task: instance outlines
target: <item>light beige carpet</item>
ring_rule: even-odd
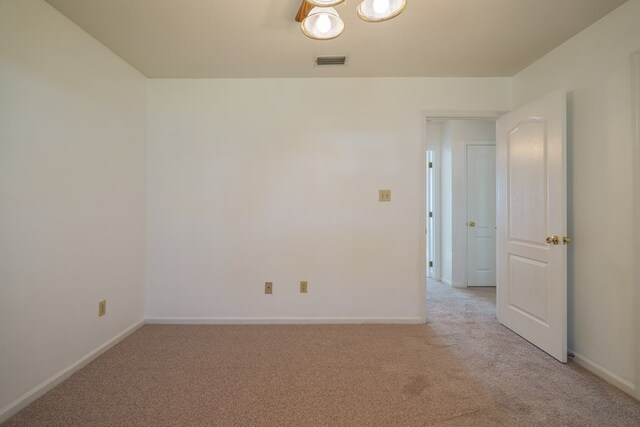
[[[429,287],[429,320],[427,325],[284,325],[262,326],[194,326],[146,325],[7,422],[6,426],[247,426],[400,425],[477,426],[513,425],[640,426],[640,403],[571,363],[563,366],[495,321],[494,289],[454,290],[435,282]]]

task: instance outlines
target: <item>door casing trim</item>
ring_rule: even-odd
[[[636,218],[635,225],[635,252],[636,256],[640,255],[640,226],[637,219],[640,218],[640,49],[631,55],[632,87],[632,101],[634,152],[633,159],[634,181],[634,218]],[[635,378],[635,397],[640,401],[640,264],[636,263],[634,272],[635,288],[635,305],[634,309],[635,317],[635,357],[636,361]]]

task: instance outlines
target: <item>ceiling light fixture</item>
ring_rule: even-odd
[[[394,18],[404,11],[407,5],[407,0],[363,0],[360,4],[357,9],[358,16],[362,19],[369,22],[382,22]]]
[[[338,37],[344,31],[344,23],[334,8],[330,7],[314,7],[307,16],[301,23],[301,27],[304,34],[311,38],[319,40],[329,40]]]
[[[344,23],[333,7],[342,3],[346,0],[303,0],[296,16],[296,21],[301,22],[301,27],[304,34],[312,39],[321,40],[328,40],[333,39],[341,35],[344,30]],[[357,9],[357,13],[360,18],[368,22],[381,22],[394,18],[404,11],[407,5],[407,0],[362,0]]]
[[[346,0],[305,0],[309,3],[314,6],[323,7],[332,7],[344,2]]]

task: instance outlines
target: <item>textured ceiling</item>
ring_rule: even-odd
[[[405,12],[393,20],[381,23],[365,23],[356,16],[357,0],[348,0],[336,8],[347,25],[344,34],[333,41],[316,41],[304,37],[294,19],[301,0],[46,0],[54,7],[145,75],[151,78],[289,77],[470,76],[511,76],[622,4],[626,0],[410,0]],[[350,60],[346,67],[314,67],[314,55],[347,54]]]

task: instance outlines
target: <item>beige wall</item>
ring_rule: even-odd
[[[391,78],[387,79],[153,80],[149,81],[149,260],[148,317],[155,321],[242,322],[420,322],[424,315],[424,261],[420,247],[424,234],[425,110],[508,110],[511,100],[510,79]],[[378,203],[378,189],[392,189],[392,203]],[[309,295],[298,294],[298,281],[309,280]],[[263,282],[274,281],[274,295],[264,297]]]
[[[0,5],[0,421],[38,392],[43,384],[54,380],[70,366],[144,318],[146,152],[146,79],[44,2],[32,0],[1,0]],[[107,316],[97,317],[98,300],[108,299]]]

